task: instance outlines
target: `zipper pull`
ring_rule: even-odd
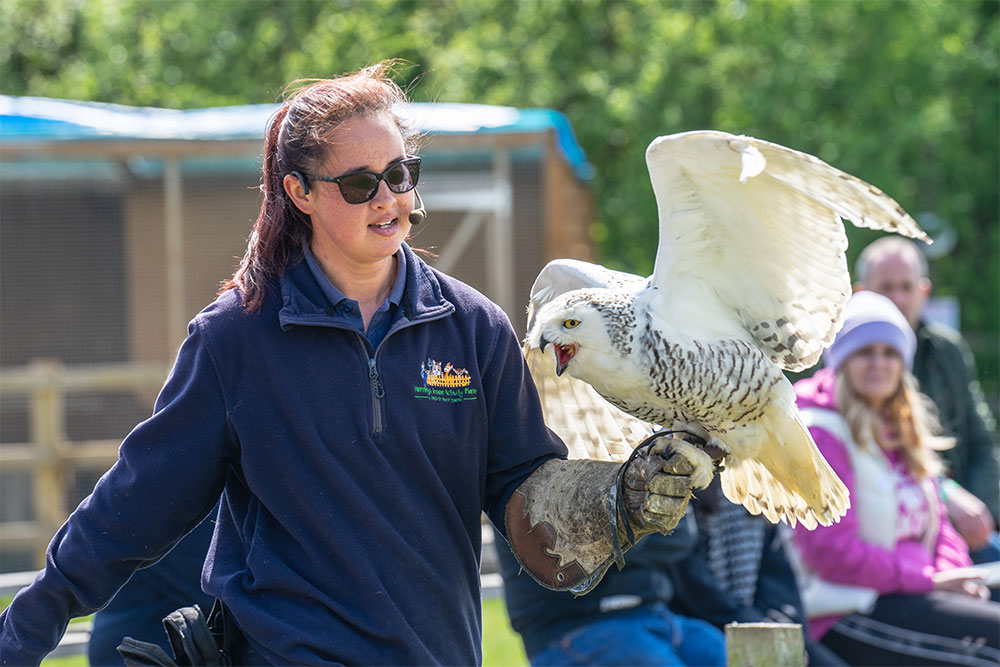
[[[377,399],[381,399],[384,395],[384,391],[379,379],[378,372],[376,368],[376,362],[374,358],[370,358],[369,361],[369,377],[371,381],[374,394]]]

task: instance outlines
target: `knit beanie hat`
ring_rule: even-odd
[[[862,348],[875,343],[887,344],[899,352],[907,370],[911,370],[916,344],[915,335],[907,320],[889,298],[868,290],[855,293],[847,303],[844,312],[844,322],[834,341],[824,354],[824,364],[835,372],[851,354]]]

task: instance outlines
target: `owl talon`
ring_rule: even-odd
[[[690,463],[693,468],[691,475],[691,487],[696,488],[705,488],[710,484],[713,478],[715,467],[712,457],[698,446],[679,439],[674,439],[669,442],[670,449],[673,453],[682,455]]]

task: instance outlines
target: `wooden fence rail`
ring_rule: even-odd
[[[44,565],[44,550],[49,540],[70,513],[67,481],[78,467],[110,467],[117,459],[120,440],[69,441],[65,427],[65,401],[67,393],[98,393],[120,391],[156,392],[163,383],[169,369],[161,364],[116,364],[67,367],[56,361],[39,360],[26,367],[6,368],[0,371],[0,401],[15,396],[27,396],[29,404],[29,443],[0,444],[0,471],[31,470],[31,493],[35,515],[29,520],[0,522],[0,548],[6,550],[30,548],[35,555],[37,567]]]

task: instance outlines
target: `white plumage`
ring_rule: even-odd
[[[793,389],[781,370],[799,371],[815,364],[840,327],[842,310],[852,291],[845,256],[847,241],[841,217],[863,226],[929,240],[908,214],[882,191],[807,154],[753,138],[710,130],[659,137],[648,146],[646,158],[659,211],[659,240],[653,276],[645,278],[574,260],[554,260],[541,271],[532,288],[525,351],[550,423],[578,456],[623,460],[652,424],[691,430],[727,452],[722,482],[726,497],[775,522],[782,519],[812,527],[837,521],[849,507],[848,493],[819,452],[796,412]],[[695,483],[705,486],[712,477],[710,457],[693,446],[681,448],[696,467]],[[594,390],[616,408],[595,398]]]

